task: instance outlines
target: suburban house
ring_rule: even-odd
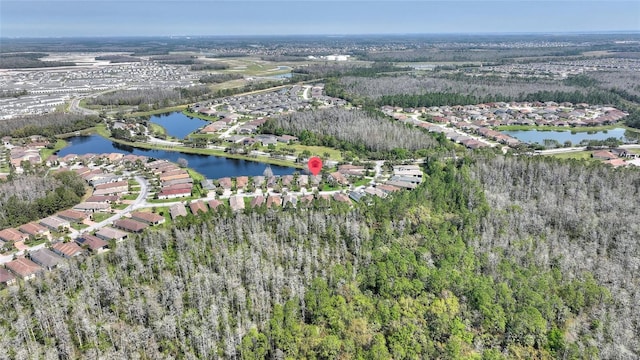
[[[53,251],[61,255],[66,258],[71,258],[83,254],[83,250],[76,243],[72,242],[68,242],[66,243],[62,242],[58,242],[52,246]]]
[[[273,206],[282,206],[282,197],[279,195],[269,195],[267,199],[266,204],[267,208],[271,208]]]
[[[170,215],[173,220],[174,220],[179,216],[187,216],[187,211],[185,205],[181,203],[180,203],[172,205],[169,209]]]
[[[216,199],[213,199],[208,202],[209,207],[211,210],[215,210],[223,203]]]
[[[113,226],[119,229],[135,233],[139,233],[143,231],[149,226],[148,224],[143,222],[139,222],[135,220],[124,218],[113,221]]]
[[[106,202],[83,202],[73,206],[73,210],[86,213],[87,214],[91,214],[97,212],[108,212],[112,211],[110,203]]]
[[[240,196],[231,196],[229,199],[231,210],[236,211],[242,210],[245,208],[244,197]]]
[[[86,199],[85,202],[107,203],[114,203],[118,201],[119,200],[119,196],[115,195],[97,195],[99,196],[93,195]]]
[[[60,218],[56,216],[50,216],[40,220],[40,225],[42,225],[50,229],[50,230],[57,231],[60,229],[69,229],[70,227],[70,222],[66,220]]]
[[[206,204],[202,201],[195,201],[190,203],[189,202],[189,207],[193,215],[197,215],[199,211],[200,212],[204,213],[208,212],[208,209]]]
[[[57,213],[56,216],[74,223],[82,223],[85,219],[89,218],[87,214],[83,212],[74,210],[65,210]]]
[[[18,259],[5,263],[5,267],[17,276],[25,280],[33,279],[39,273],[43,271],[41,267],[32,261],[28,259],[24,258],[16,258]]]
[[[131,215],[133,220],[134,220],[146,223],[150,225],[156,225],[163,224],[165,221],[165,217],[154,213],[148,212],[144,212],[138,211],[140,212],[133,212]]]
[[[253,197],[250,203],[250,206],[253,208],[263,205],[265,200],[263,196],[259,195],[258,195],[254,197]]]
[[[0,240],[4,242],[12,243],[25,240],[28,239],[28,235],[13,228],[9,228],[0,231]]]
[[[170,199],[182,197],[186,197],[191,196],[191,189],[190,187],[188,188],[166,189],[161,190],[161,191],[158,195],[158,199]]]
[[[114,240],[118,242],[125,240],[128,236],[129,235],[125,232],[109,227],[104,227],[98,231],[95,235],[100,238],[106,241]]]
[[[337,192],[339,193],[334,193],[333,198],[335,201],[342,202],[346,203],[351,204],[351,201],[348,195],[343,193]]]
[[[48,270],[52,270],[57,267],[63,262],[63,258],[57,255],[49,249],[44,248],[37,250],[30,253],[29,254],[30,259],[35,263],[39,265],[43,268]]]
[[[291,207],[295,208],[298,200],[296,196],[291,194],[288,194],[283,197],[283,207]]]
[[[328,177],[329,181],[333,181],[341,185],[348,185],[349,183],[348,179],[342,174],[341,173],[336,171],[337,172],[330,173]]]
[[[4,268],[0,268],[0,288],[13,285],[16,284],[17,281],[14,275],[10,272]]]
[[[236,178],[236,189],[244,189],[248,184],[249,179],[248,176],[240,176]]]
[[[75,240],[77,244],[83,248],[86,248],[95,253],[100,253],[106,251],[108,246],[108,242],[95,236],[87,234],[88,235],[83,235]]]
[[[45,227],[35,222],[31,222],[20,226],[19,229],[21,232],[29,236],[31,236],[35,238],[42,237],[49,237],[50,235],[50,230]]]

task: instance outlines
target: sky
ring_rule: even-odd
[[[411,1],[346,1],[324,0],[267,1],[219,0],[182,1],[168,0],[161,1],[141,0],[88,0],[80,1],[58,0],[37,1],[29,0],[0,0],[0,37],[144,36],[219,35],[342,35],[356,34],[535,33],[633,31],[640,32],[640,1],[604,0],[566,0],[544,1],[539,0],[463,1],[452,0],[444,1],[415,0]]]

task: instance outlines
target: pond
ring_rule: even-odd
[[[531,143],[544,144],[545,140],[552,140],[562,144],[569,140],[574,145],[579,145],[582,141],[597,140],[605,140],[612,137],[625,142],[629,142],[636,141],[637,137],[635,133],[628,131],[623,128],[614,128],[616,129],[588,132],[554,131],[530,130],[502,131],[502,133],[506,134],[526,143]]]
[[[175,162],[180,158],[185,158],[188,162],[188,166],[208,178],[213,179],[224,177],[251,176],[262,175],[268,165],[262,163],[251,161],[206,155],[200,155],[161,150],[152,150],[136,148],[115,143],[98,135],[93,135],[89,136],[80,136],[68,138],[69,145],[58,152],[57,156],[64,156],[70,154],[74,154],[81,155],[89,153],[99,154],[102,153],[117,153],[142,155],[158,159],[164,159],[170,161]],[[288,175],[301,170],[291,167],[287,167],[271,165],[270,166],[274,175]]]
[[[187,116],[180,112],[168,113],[151,116],[150,121],[161,126],[166,130],[167,134],[176,138],[181,139],[198,129],[208,124],[208,121]]]

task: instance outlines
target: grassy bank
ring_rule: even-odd
[[[67,146],[67,142],[63,139],[57,139],[57,140],[52,149],[47,148],[40,150],[40,154],[42,159],[45,160],[56,152]]]
[[[149,128],[155,137],[156,136],[162,135],[166,136],[167,134],[166,129],[162,126],[158,124],[149,122]]]
[[[569,127],[551,126],[522,125],[504,125],[495,127],[496,130],[501,131],[529,131],[533,130],[544,131],[566,131],[574,133],[583,132],[592,132],[605,131],[612,130],[616,128],[620,128],[631,129],[626,127],[621,124],[613,124],[615,125],[597,126]]]
[[[160,109],[141,112],[133,112],[125,115],[126,117],[130,117],[149,116],[167,113],[174,112],[180,112],[186,109],[188,105],[179,105],[177,106],[164,108]]]

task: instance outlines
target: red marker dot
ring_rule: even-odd
[[[310,171],[314,176],[318,175],[322,168],[322,160],[318,157],[311,157],[308,161],[308,167]]]

